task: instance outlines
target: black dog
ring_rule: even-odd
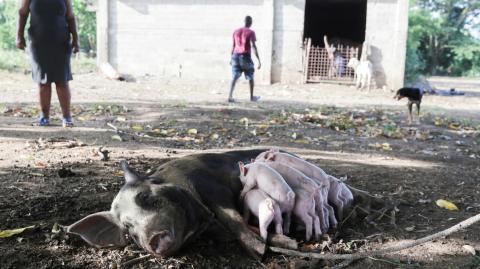
[[[416,104],[417,110],[417,116],[419,121],[420,111],[420,105],[422,100],[423,92],[422,90],[418,88],[405,87],[400,89],[399,89],[394,97],[394,99],[400,100],[401,99],[405,97],[409,99],[407,104],[409,112],[409,123],[411,123],[413,118],[412,113],[412,108],[413,104]]]

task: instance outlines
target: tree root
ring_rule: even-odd
[[[444,237],[468,227],[480,221],[480,214],[478,214],[465,220],[447,229],[425,237],[409,242],[403,242],[393,246],[381,249],[363,252],[359,252],[352,254],[336,254],[328,253],[324,254],[309,252],[303,252],[292,250],[274,247],[268,247],[272,252],[279,253],[290,256],[295,256],[306,257],[315,259],[334,260],[354,260],[361,259],[372,256],[381,256],[414,247],[423,244],[441,237]]]

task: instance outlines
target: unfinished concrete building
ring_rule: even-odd
[[[362,43],[368,39],[368,58],[373,64],[375,80],[377,87],[397,88],[403,85],[408,21],[408,0],[99,0],[97,12],[98,34],[98,55],[99,63],[109,63],[120,72],[133,75],[149,74],[159,76],[209,80],[229,80],[231,75],[229,64],[233,30],[242,26],[245,15],[251,15],[254,21],[252,29],[256,31],[262,64],[262,69],[256,72],[256,80],[265,83],[299,83],[321,81],[353,81],[351,71],[336,77],[326,75],[325,70],[328,60],[321,56],[324,49],[323,38],[324,34],[342,51],[353,51],[361,48]],[[362,51],[351,54],[359,58]],[[342,55],[348,59],[349,55]]]

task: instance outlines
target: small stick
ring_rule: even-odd
[[[115,129],[113,130],[117,132],[118,130],[118,128],[114,125],[111,123],[107,123],[107,125],[113,129]]]
[[[152,255],[150,254],[146,254],[148,255],[141,256],[130,260],[126,262],[121,264],[120,268],[122,269],[124,268],[128,268],[133,265],[141,262],[150,258],[151,258]]]
[[[480,214],[477,214],[447,229],[425,237],[408,242],[402,242],[393,246],[381,249],[363,252],[359,252],[352,254],[337,254],[329,253],[323,254],[311,252],[303,252],[292,250],[285,249],[274,247],[269,247],[270,250],[274,252],[292,256],[308,257],[309,258],[329,260],[355,260],[364,258],[372,256],[382,256],[388,254],[417,246],[436,239],[438,238],[447,236],[453,233],[457,232],[470,226],[480,221]]]

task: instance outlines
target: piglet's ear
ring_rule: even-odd
[[[268,152],[265,156],[265,160],[274,161],[275,156],[275,152]]]
[[[240,171],[241,174],[244,175],[245,167],[244,163],[240,161],[238,163]]]
[[[94,213],[76,222],[68,227],[67,232],[70,233],[79,235],[89,244],[99,248],[108,247],[121,247],[126,245],[126,242],[123,230],[117,223],[109,211],[104,211],[102,212]]]

